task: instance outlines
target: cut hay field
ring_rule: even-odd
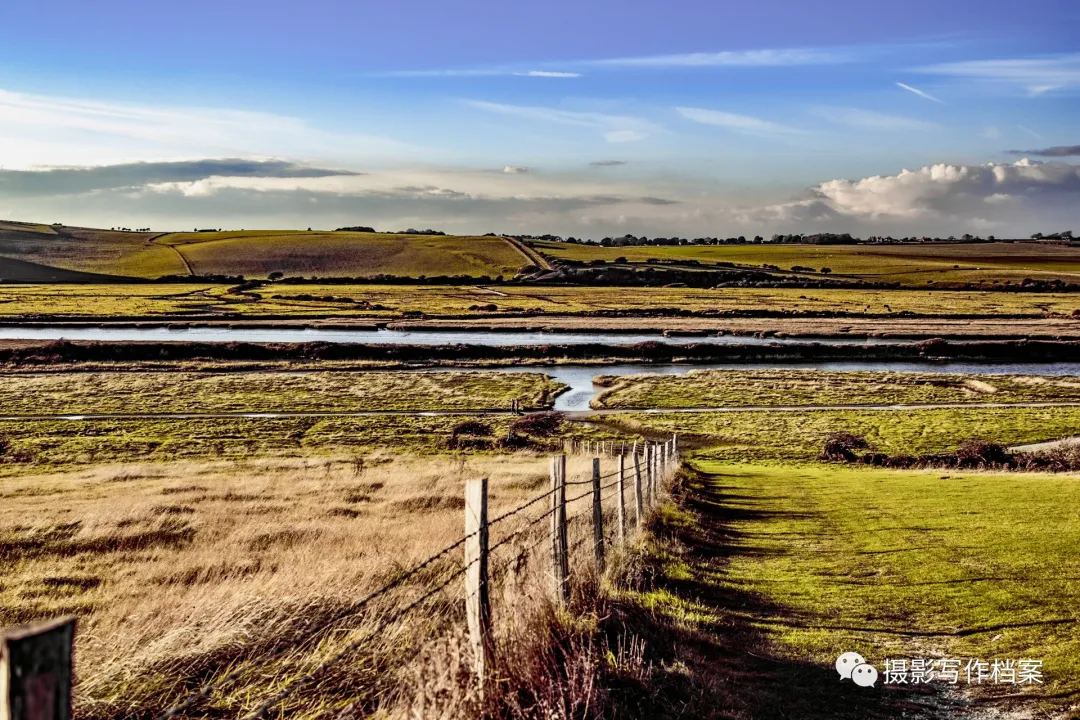
[[[832,276],[845,276],[869,281],[898,282],[909,287],[935,283],[1019,282],[1028,277],[1039,280],[1059,279],[1070,282],[1080,282],[1080,248],[1040,243],[1002,243],[923,245],[843,245],[833,246],[790,244],[695,246],[643,246],[606,248],[589,245],[543,242],[535,242],[534,248],[549,258],[581,261],[626,259],[628,263],[644,263],[651,259],[677,262],[692,260],[704,265],[725,262],[754,267],[770,264],[789,272],[793,266],[809,267],[819,272],[824,266],[830,268]]]
[[[41,280],[39,276],[31,273],[11,274],[3,270],[5,260],[15,260],[71,271],[119,277],[154,278],[166,275],[186,275],[186,269],[180,257],[171,249],[150,243],[154,233],[141,233],[58,226],[48,228],[48,232],[9,223],[7,227],[0,227],[0,275],[8,280],[23,281]],[[70,282],[88,281],[76,278]]]
[[[827,405],[860,405],[978,403],[1004,403],[1080,401],[1080,377],[1040,377],[902,372],[841,372],[794,370],[694,370],[680,376],[644,375],[597,378],[594,383],[607,388],[593,402],[593,407],[615,409]]]
[[[518,249],[500,237],[427,236],[348,232],[326,232],[239,231],[215,233],[172,233],[159,238],[156,243],[172,247],[185,258],[195,274],[243,275],[250,278],[264,278],[270,273],[281,272],[290,277],[370,277],[382,274],[407,277],[436,276],[512,277],[530,262]]]
[[[493,313],[525,315],[529,310],[552,316],[613,311],[669,312],[674,311],[707,311],[838,312],[855,315],[895,316],[904,311],[921,315],[1069,315],[1080,308],[1080,295],[1060,293],[1026,293],[908,290],[885,291],[839,290],[639,288],[551,286],[541,287],[499,285],[491,290],[472,286],[342,284],[270,284],[245,295],[228,294],[229,285],[188,284],[144,285],[111,283],[94,285],[60,284],[0,285],[0,317],[39,315],[98,317],[236,314],[253,319],[263,316],[328,317],[390,317],[419,312],[435,318],[441,315],[484,317]]]
[[[230,373],[140,372],[0,376],[0,413],[8,415],[54,415],[136,413],[334,412],[389,411],[447,411],[508,409],[513,399],[528,407],[548,407],[563,386],[538,373],[458,372],[385,372]]]

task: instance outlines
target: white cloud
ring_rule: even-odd
[[[659,130],[654,124],[642,118],[593,112],[574,111],[536,106],[523,106],[470,100],[465,102],[470,106],[488,112],[530,120],[595,129],[609,142],[626,142],[642,140]]]
[[[802,130],[759,118],[727,112],[707,109],[684,107],[677,107],[676,110],[685,118],[698,123],[720,127],[743,134],[768,137],[780,135],[802,135],[807,133]]]
[[[934,129],[938,126],[933,123],[911,118],[896,116],[854,108],[816,108],[813,112],[819,116],[834,122],[846,125],[889,131],[922,131]]]
[[[532,168],[525,166],[514,166],[508,165],[503,168],[502,172],[505,174],[526,174],[532,172]]]
[[[0,143],[4,148],[4,167],[26,168],[53,165],[96,165],[145,160],[168,160],[228,156],[232,157],[271,156],[333,156],[342,160],[373,156],[396,157],[416,154],[419,149],[388,138],[356,133],[337,133],[319,129],[299,118],[269,113],[219,108],[153,106],[19,93],[0,90]]]
[[[1035,138],[1040,140],[1044,139],[1044,136],[1037,132],[1021,124],[1018,124],[1017,127]]]
[[[993,126],[989,126],[983,131],[982,136],[987,139],[998,139],[1001,134],[997,127]]]
[[[616,58],[591,61],[583,64],[599,66],[668,68],[673,67],[773,67],[830,64],[849,62],[855,58],[851,51],[839,49],[762,49],[758,50],[691,53],[654,56]]]
[[[1076,198],[1080,193],[1080,167],[1059,163],[1038,163],[1023,159],[1014,163],[993,163],[977,166],[938,164],[913,171],[905,170],[896,175],[870,177],[855,181],[833,180],[822,183],[812,190],[814,195],[837,213],[868,218],[887,217],[909,218],[962,215],[974,203],[984,203],[991,197],[990,203],[999,204],[1010,198],[1031,197],[1047,194],[1064,193]]]
[[[582,73],[572,72],[550,71],[533,70],[523,73],[514,73],[517,75],[532,77],[557,78],[577,78],[582,77]]]
[[[896,85],[901,88],[917,95],[925,99],[942,104],[946,104],[942,100],[920,89],[901,82],[896,82]]]
[[[971,61],[941,64],[920,68],[919,72],[970,79],[1023,88],[1033,95],[1042,94],[1057,89],[1080,86],[1080,53],[1043,57]]]

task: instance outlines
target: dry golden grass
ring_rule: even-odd
[[[427,707],[422,716],[468,716],[478,700],[461,677],[468,672],[463,654],[451,652],[461,629],[461,578],[405,619],[382,629],[378,623],[462,566],[461,549],[362,610],[356,601],[463,535],[463,489],[466,478],[489,476],[492,517],[548,489],[548,458],[528,453],[511,456],[422,458],[381,454],[314,460],[302,457],[223,462],[100,466],[78,472],[8,478],[0,486],[0,627],[70,613],[81,617],[77,641],[77,714],[85,718],[149,717],[204,683],[239,670],[238,678],[189,715],[238,716],[371,631],[378,631],[343,662],[281,704],[284,715],[306,719],[348,707],[360,715],[380,707],[394,715]],[[523,652],[522,632],[542,644],[550,630],[543,569],[515,554],[544,541],[548,523],[540,522],[502,550],[502,589],[495,597],[503,655]],[[544,500],[492,530],[492,544],[547,510]],[[586,458],[570,458],[570,478],[585,476]],[[584,538],[587,521],[572,521],[573,538]],[[570,514],[581,513],[583,500],[571,505]]]
[[[0,257],[49,266],[65,270],[125,277],[154,278],[166,275],[186,275],[186,269],[180,257],[171,249],[151,243],[153,233],[140,233],[56,226],[48,234],[32,228],[8,229],[0,228]],[[40,280],[35,274],[27,279]],[[8,279],[19,279],[18,275],[11,275]]]

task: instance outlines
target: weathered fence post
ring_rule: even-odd
[[[605,565],[605,554],[603,528],[603,514],[601,494],[601,481],[600,458],[593,458],[592,491],[593,513],[593,535],[597,572],[603,572]]]
[[[552,500],[552,527],[551,531],[554,587],[556,602],[565,603],[569,598],[569,589],[568,580],[569,572],[566,515],[565,471],[566,467],[566,455],[552,457],[551,466]]]
[[[645,447],[646,481],[646,505],[651,506],[653,498],[653,494],[655,479],[655,463],[656,457],[655,448],[652,443],[647,443]]]
[[[626,473],[625,462],[626,459],[625,452],[619,454],[618,463],[618,476],[617,485],[618,497],[617,508],[618,530],[618,538],[620,543],[625,542],[626,535],[625,500],[625,477]]]
[[[64,617],[56,620],[13,628],[0,634],[0,720],[71,720],[72,652],[76,621],[73,617]]]
[[[643,497],[642,478],[640,458],[637,447],[637,442],[635,441],[632,454],[633,460],[634,482],[635,518],[636,524],[640,530],[643,518]]]
[[[466,605],[469,637],[473,652],[474,666],[482,697],[486,675],[486,668],[490,665],[491,635],[491,610],[488,577],[488,478],[467,480],[465,496],[465,519]]]

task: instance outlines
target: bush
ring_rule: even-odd
[[[479,436],[487,437],[492,435],[492,429],[490,425],[481,421],[473,420],[467,420],[459,423],[452,428],[452,436],[456,437],[460,435]]]
[[[848,432],[834,432],[827,437],[820,459],[831,461],[852,461],[856,459],[856,450],[866,449],[870,446],[865,439],[861,437]]]
[[[964,441],[956,452],[956,456],[959,466],[1000,465],[1007,465],[1012,463],[1013,457],[1004,446],[984,440],[974,438]]]
[[[510,427],[511,434],[518,433],[539,437],[548,437],[556,432],[564,420],[564,414],[557,412],[547,412],[527,415],[515,420]]]

